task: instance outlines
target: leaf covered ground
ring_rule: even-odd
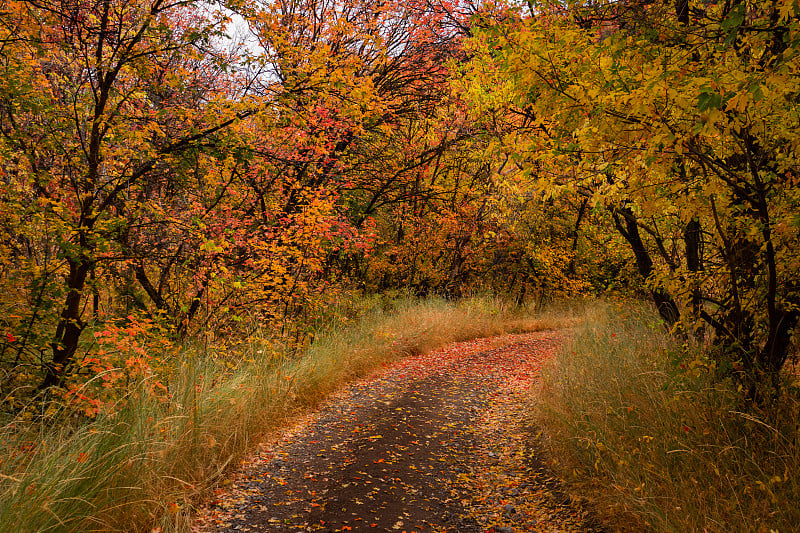
[[[195,522],[198,531],[317,531],[328,532],[351,531],[443,532],[600,531],[586,504],[570,499],[547,473],[547,466],[538,450],[539,433],[524,416],[529,390],[536,380],[541,362],[558,348],[563,334],[555,332],[540,332],[463,342],[397,363],[375,377],[357,383],[336,395],[326,406],[262,448],[225,490],[220,489]]]

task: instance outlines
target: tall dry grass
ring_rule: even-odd
[[[378,298],[344,302],[334,325],[321,330],[306,351],[297,354],[274,341],[248,345],[235,362],[229,355],[196,345],[188,347],[167,371],[169,395],[150,396],[148,383],[140,383],[120,397],[120,407],[87,422],[49,413],[48,424],[10,420],[0,430],[0,531],[16,533],[38,531],[149,531],[157,526],[166,531],[187,531],[193,506],[228,470],[242,460],[265,433],[289,422],[301,410],[311,408],[346,382],[365,376],[386,362],[430,350],[449,342],[529,329],[540,329],[559,322],[557,317],[532,320],[529,312],[514,310],[501,299],[484,297],[455,302],[438,299],[390,301]]]
[[[796,532],[800,526],[800,392],[789,384],[772,404],[757,408],[744,402],[735,382],[720,380],[697,347],[688,357],[675,340],[667,334],[650,308],[629,304],[614,306],[599,303],[546,371],[532,408],[534,417],[546,433],[555,468],[576,492],[594,501],[612,530],[675,532]]]

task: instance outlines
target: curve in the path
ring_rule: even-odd
[[[455,532],[586,531],[594,529],[584,508],[565,497],[542,473],[542,462],[523,434],[529,433],[519,408],[536,377],[541,360],[549,355],[561,341],[558,333],[539,333],[453,344],[441,350],[404,361],[376,378],[353,385],[309,420],[259,455],[231,492],[204,515],[215,531],[270,531],[281,532],[324,531]],[[505,455],[512,460],[507,465],[501,459]]]

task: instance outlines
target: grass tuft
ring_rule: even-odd
[[[800,464],[800,396],[797,390],[787,386],[778,400],[767,408],[744,407],[737,387],[714,376],[699,353],[687,359],[675,339],[667,335],[652,310],[639,305],[613,306],[600,304],[590,311],[584,325],[579,327],[560,355],[545,369],[532,411],[539,425],[545,429],[555,469],[579,493],[593,501],[612,530],[680,532],[749,532],[794,531],[800,522],[800,480],[797,475]]]
[[[119,407],[88,421],[50,413],[46,424],[20,420],[8,421],[0,430],[0,532],[65,531],[148,531],[159,526],[163,532],[188,530],[193,507],[225,474],[245,457],[266,433],[288,423],[299,412],[313,407],[346,382],[366,376],[388,362],[434,349],[449,342],[544,327],[545,323],[528,320],[529,312],[515,310],[501,299],[483,297],[454,302],[438,299],[389,301],[376,298],[343,304],[337,324],[322,331],[303,353],[297,354],[273,340],[247,345],[232,362],[230,353],[218,353],[202,345],[188,346],[164,373],[168,394],[153,395],[149,382],[140,382],[120,398]],[[547,325],[558,324],[556,316],[546,317]]]

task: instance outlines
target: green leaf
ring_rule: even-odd
[[[721,27],[727,34],[725,41],[725,45],[730,45],[734,43],[738,34],[738,31],[744,20],[745,16],[745,2],[741,2],[735,6],[721,23]]]
[[[711,108],[718,109],[722,106],[722,97],[718,93],[705,91],[701,92],[698,98],[698,106],[699,111],[706,111]]]

